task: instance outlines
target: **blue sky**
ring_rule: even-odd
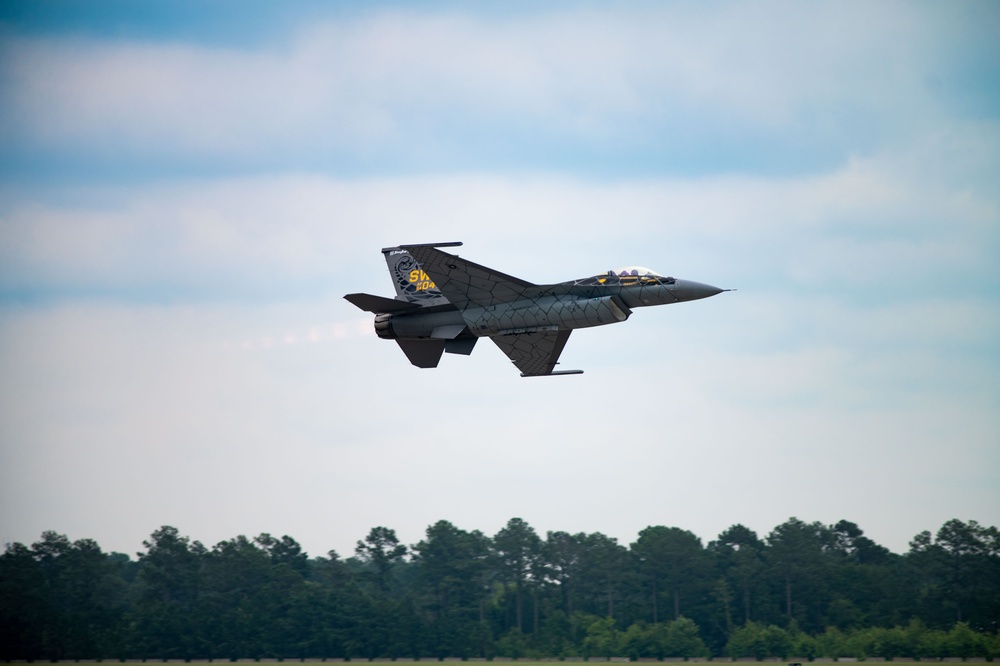
[[[737,521],[764,534],[786,519],[857,522],[875,540],[899,552],[913,535],[954,518],[1000,524],[1000,44],[1000,10],[991,2],[919,3],[483,3],[7,2],[0,15],[0,541],[33,541],[45,529],[97,539],[105,548],[133,553],[151,531],[166,523],[208,544],[240,534],[291,534],[315,556],[333,548],[346,555],[373,525],[391,526],[410,543],[439,518],[492,534],[515,515],[544,530],[602,531],[627,543],[649,524],[679,525],[708,541]],[[630,263],[740,291],[681,306],[638,311],[625,325],[575,332],[562,359],[586,375],[523,381],[495,347],[483,340],[471,358],[447,356],[437,370],[417,371],[341,295],[357,291],[392,293],[379,248],[397,243],[464,240],[463,256],[538,283],[564,281]]]

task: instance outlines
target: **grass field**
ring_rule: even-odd
[[[349,662],[345,662],[341,659],[328,659],[324,662],[318,659],[307,659],[303,662],[296,659],[287,659],[280,662],[275,659],[262,659],[258,662],[252,659],[241,659],[234,663],[243,664],[265,663],[267,664],[332,663],[371,664],[378,666],[390,666],[394,664],[407,663],[434,664],[439,663],[437,659],[421,659],[418,663],[412,659],[399,659],[395,661],[369,661],[365,659],[353,659]],[[149,666],[157,664],[188,664],[192,666],[218,666],[231,663],[228,659],[217,659],[213,661],[193,661],[187,662],[182,659],[172,659],[168,661],[160,659],[151,659],[144,661],[129,661],[121,662],[109,659],[101,663],[123,666]],[[869,659],[864,663],[897,666],[925,666],[932,663],[961,663],[960,659],[925,659],[921,661],[886,661],[882,659]],[[513,660],[497,658],[495,662],[514,664],[518,666],[551,666],[560,662],[554,659],[546,661]],[[756,662],[743,660],[736,662],[726,659],[716,659],[710,662],[700,658],[687,663],[743,664],[748,665]],[[813,664],[850,663],[862,663],[855,659],[845,659],[835,662],[831,659],[816,659]],[[762,664],[780,664],[799,663],[777,659],[765,659]],[[661,661],[644,661],[638,663],[684,664],[679,660]],[[587,663],[608,663],[609,659],[593,658]],[[82,660],[78,662],[68,661],[58,663],[70,664],[75,663],[87,663],[91,664],[99,662]],[[629,663],[626,659],[611,658],[611,663]],[[583,662],[578,659],[567,659],[564,663],[578,664]],[[445,659],[444,663],[462,663],[457,659]],[[971,663],[987,661],[980,658],[967,660]],[[468,663],[483,663],[482,659],[474,660],[470,659]],[[802,661],[803,666],[807,666],[809,662]],[[40,661],[35,663],[39,664],[50,663]]]

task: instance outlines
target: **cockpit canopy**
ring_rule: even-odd
[[[608,271],[608,275],[612,275],[620,277],[633,276],[639,277],[644,276],[661,277],[658,273],[642,266],[628,266]]]
[[[640,266],[628,266],[608,271],[606,280],[602,280],[601,283],[610,285],[616,283],[622,286],[645,285],[670,285],[675,283],[675,278],[662,276],[655,272],[647,268]]]
[[[620,286],[624,287],[633,286],[671,285],[675,284],[675,278],[662,276],[647,268],[639,266],[628,266],[620,268],[613,269],[599,275],[574,281],[576,286]]]

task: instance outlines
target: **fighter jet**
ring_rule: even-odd
[[[581,374],[582,370],[554,370],[573,329],[617,323],[628,319],[634,308],[690,301],[709,297],[727,290],[701,283],[662,276],[638,265],[615,269],[590,277],[556,284],[538,285],[472,262],[437,248],[461,246],[461,242],[401,245],[382,249],[396,290],[395,299],[362,293],[347,294],[344,298],[361,309],[375,314],[374,327],[379,338],[395,340],[412,364],[423,369],[437,367],[443,352],[470,355],[479,337],[489,337],[510,359],[524,377]]]

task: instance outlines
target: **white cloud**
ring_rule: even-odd
[[[872,366],[865,340],[841,339],[835,330],[806,347],[762,354],[737,344],[754,322],[727,326],[749,311],[732,293],[705,302],[639,312],[626,325],[575,332],[563,359],[588,371],[579,377],[523,381],[490,342],[482,340],[472,357],[447,356],[436,371],[410,367],[394,344],[360,332],[311,344],[285,344],[289,331],[297,338],[337,304],[141,307],[84,303],[6,313],[0,323],[0,437],[10,443],[0,453],[0,530],[4,539],[33,540],[44,528],[97,538],[104,547],[131,552],[159,524],[171,524],[208,544],[241,533],[289,533],[316,555],[334,547],[344,555],[375,524],[391,525],[412,543],[430,523],[445,517],[465,527],[494,531],[515,514],[541,529],[601,530],[627,541],[648,524],[671,524],[691,529],[707,540],[737,520],[764,532],[793,514],[823,521],[858,520],[876,540],[900,550],[912,535],[960,514],[995,523],[988,510],[997,496],[988,471],[995,466],[996,409],[961,392],[946,377],[940,388],[914,397],[905,385],[916,371],[926,377],[948,368],[944,359],[913,369],[911,355],[886,352]],[[246,350],[228,343],[242,335],[271,337],[273,345]],[[838,313],[844,329],[860,322],[856,313]],[[355,315],[342,308],[344,330],[356,327]],[[957,495],[949,489],[961,477],[967,486]]]
[[[302,30],[285,48],[255,51],[182,44],[14,38],[5,45],[6,142],[64,150],[75,146],[97,154],[221,157],[233,160],[330,151],[366,156],[392,145],[399,151],[433,150],[459,126],[483,133],[498,123],[588,144],[685,141],[683,134],[693,132],[707,145],[715,135],[750,131],[802,141],[829,133],[843,140],[853,133],[895,132],[940,120],[937,105],[921,83],[938,49],[937,22],[950,19],[906,4],[798,7],[736,4],[709,8],[659,7],[627,11],[571,11],[490,21],[471,15],[427,15],[415,12],[381,12],[348,21],[323,23]]]
[[[976,294],[999,280],[994,255],[1000,244],[1000,211],[995,193],[987,186],[957,178],[941,158],[954,150],[953,144],[936,141],[915,161],[888,157],[858,158],[828,174],[776,179],[741,177],[635,179],[608,183],[542,174],[528,178],[499,174],[353,179],[301,175],[94,188],[6,189],[0,213],[0,276],[8,290],[89,289],[204,297],[329,293],[386,289],[378,248],[404,242],[464,240],[466,257],[537,282],[555,282],[598,272],[614,265],[637,263],[683,277],[766,291],[805,287],[820,295],[840,291],[845,299],[866,298],[878,301],[955,295],[949,282],[968,285]]]
[[[186,44],[12,37],[4,42],[2,134],[5,147],[94,160],[117,154],[124,173],[146,159],[154,165],[232,160],[217,179],[116,181],[114,173],[76,183],[39,184],[23,173],[0,191],[0,458],[0,539],[33,540],[43,528],[96,537],[105,547],[130,551],[163,522],[209,543],[241,533],[290,533],[316,555],[333,546],[345,554],[375,524],[389,524],[411,543],[438,518],[490,532],[518,514],[540,529],[601,530],[627,541],[649,523],[676,524],[709,539],[737,520],[764,533],[791,515],[827,521],[855,519],[878,541],[899,550],[914,533],[958,516],[995,524],[997,389],[998,126],[992,121],[953,115],[925,77],[956,70],[947,47],[967,34],[955,10],[899,5],[736,4],[534,14],[494,20],[470,14],[379,13],[303,28],[280,48],[259,52]],[[464,240],[463,256],[529,280],[555,283],[631,262],[740,291],[696,303],[637,312],[626,325],[575,332],[562,360],[588,374],[553,380],[523,381],[487,340],[468,358],[447,356],[435,372],[413,369],[394,345],[372,335],[370,318],[339,298],[350,291],[391,293],[379,249],[395,243]],[[588,168],[505,172],[501,159],[479,172],[418,167],[416,176],[383,171],[385,152],[416,155],[424,166],[449,142],[472,156],[482,151],[481,134],[496,148],[532,139],[557,151],[611,147],[637,159],[636,177],[585,178]],[[729,167],[706,176],[664,177],[640,164],[649,145],[670,153],[682,142],[751,164],[799,144],[810,158],[829,140],[838,165],[774,178]],[[369,177],[334,177],[309,170],[319,155],[346,155],[372,166]],[[756,144],[761,154],[731,154],[733,141]]]

